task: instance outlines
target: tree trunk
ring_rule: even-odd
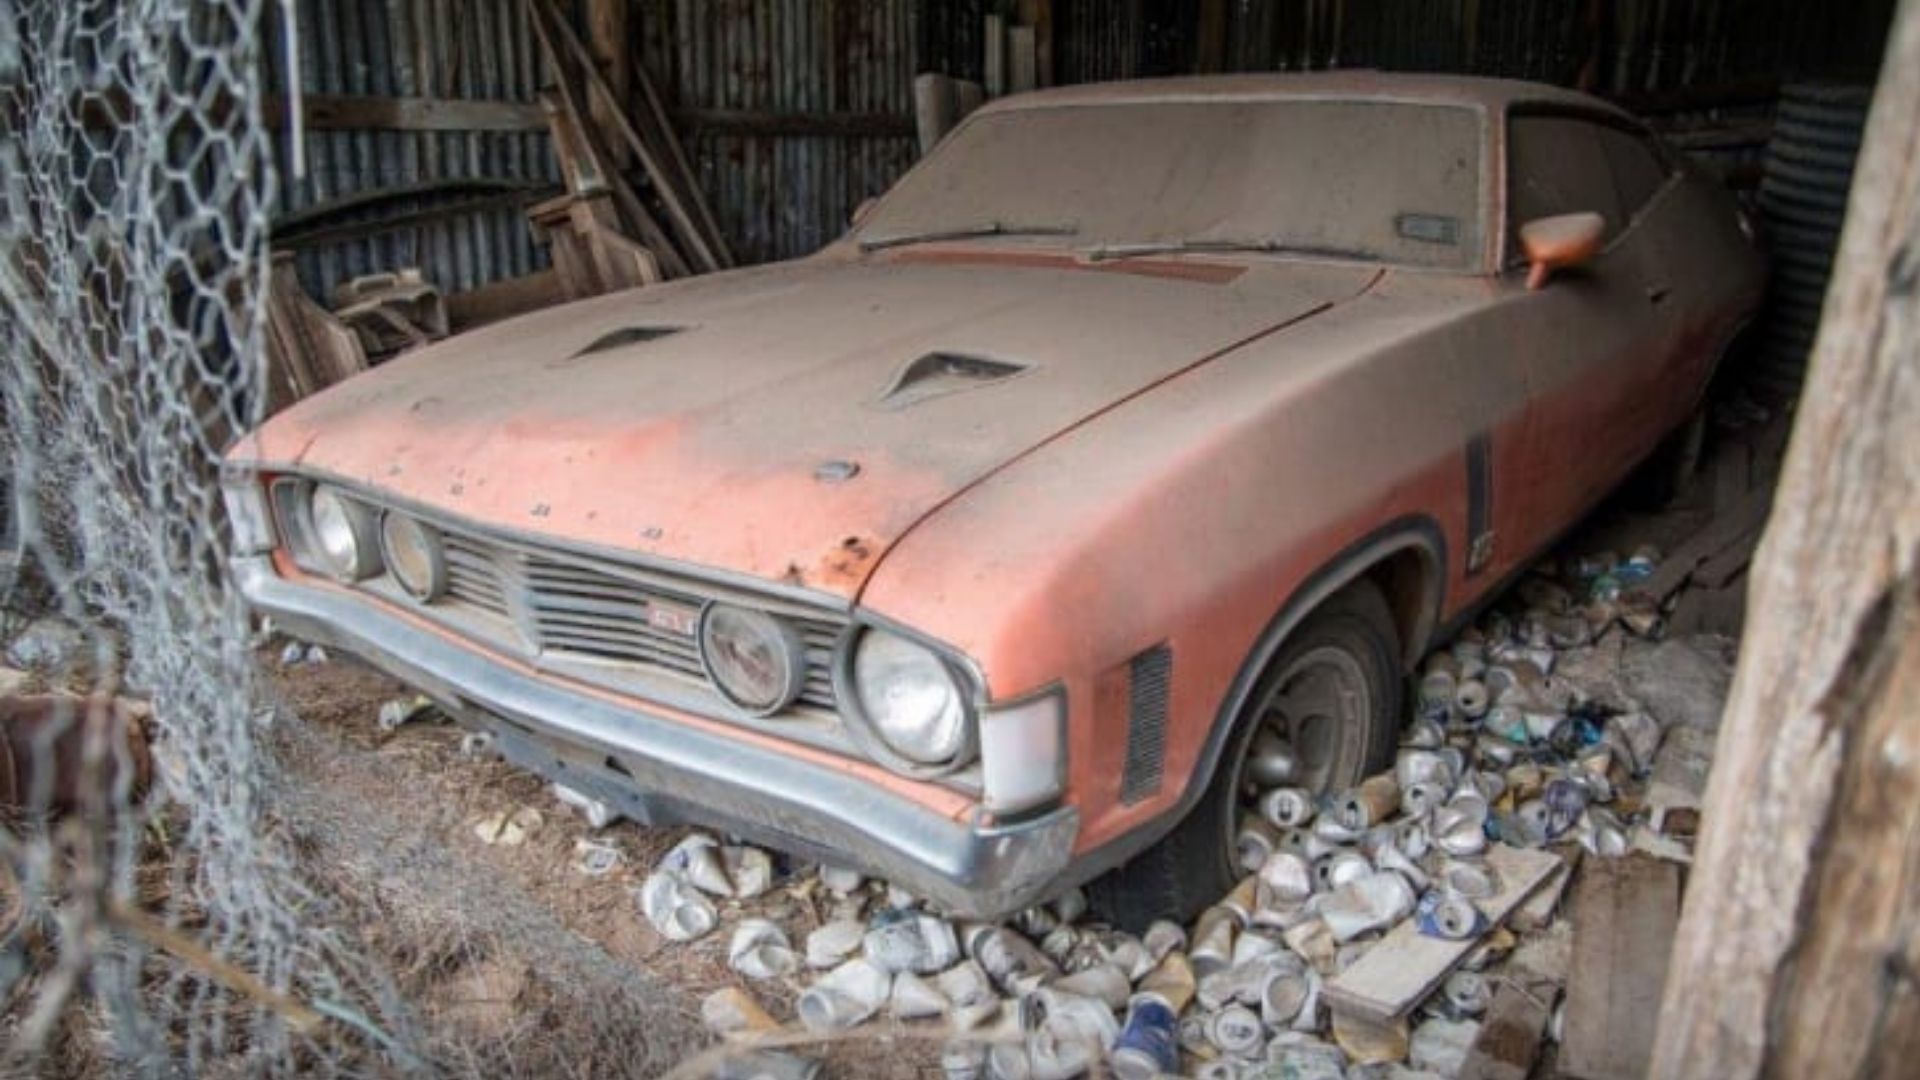
[[[1920,0],[1905,0],[1893,23],[1817,344],[1770,522],[1753,566],[1746,631],[1707,795],[1704,827],[1667,982],[1652,1073],[1661,1077],[1852,1077],[1910,1075],[1920,1057],[1920,589],[1920,159]]]

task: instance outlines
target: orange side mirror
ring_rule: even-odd
[[[1605,219],[1596,212],[1577,212],[1537,219],[1523,224],[1519,231],[1521,245],[1530,265],[1526,288],[1533,291],[1543,287],[1553,271],[1583,265],[1599,252],[1604,237]]]

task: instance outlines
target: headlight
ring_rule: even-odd
[[[718,603],[707,608],[701,619],[699,631],[701,659],[714,686],[739,708],[756,715],[766,715],[783,709],[799,695],[805,679],[804,650],[797,633],[789,624],[762,612]]]
[[[326,570],[342,581],[355,582],[370,576],[379,569],[378,534],[372,512],[368,507],[330,486],[321,486],[314,491],[310,505],[311,532],[317,555]]]
[[[387,569],[406,592],[424,603],[436,600],[446,591],[447,571],[442,547],[437,532],[411,516],[389,510],[381,520],[381,551]]]
[[[893,633],[868,628],[854,646],[851,675],[858,708],[870,732],[887,751],[903,759],[908,769],[954,765],[969,751],[972,736],[968,702],[951,668],[934,651]]]

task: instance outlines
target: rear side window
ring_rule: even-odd
[[[1620,205],[1625,216],[1630,218],[1643,208],[1665,182],[1668,172],[1664,162],[1645,136],[1610,126],[1595,126],[1609,166]]]
[[[1600,127],[1588,121],[1564,115],[1512,115],[1508,124],[1509,250],[1518,253],[1518,229],[1531,220],[1563,214],[1592,211],[1604,216],[1608,241],[1618,234],[1626,220],[1606,152],[1599,137]]]

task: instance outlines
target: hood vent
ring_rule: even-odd
[[[1027,365],[948,352],[932,352],[915,359],[903,368],[876,403],[882,409],[897,410],[934,398],[1010,379],[1030,370]]]
[[[672,326],[631,326],[617,329],[603,335],[575,353],[572,357],[577,358],[630,345],[653,341],[679,333],[685,328]]]

